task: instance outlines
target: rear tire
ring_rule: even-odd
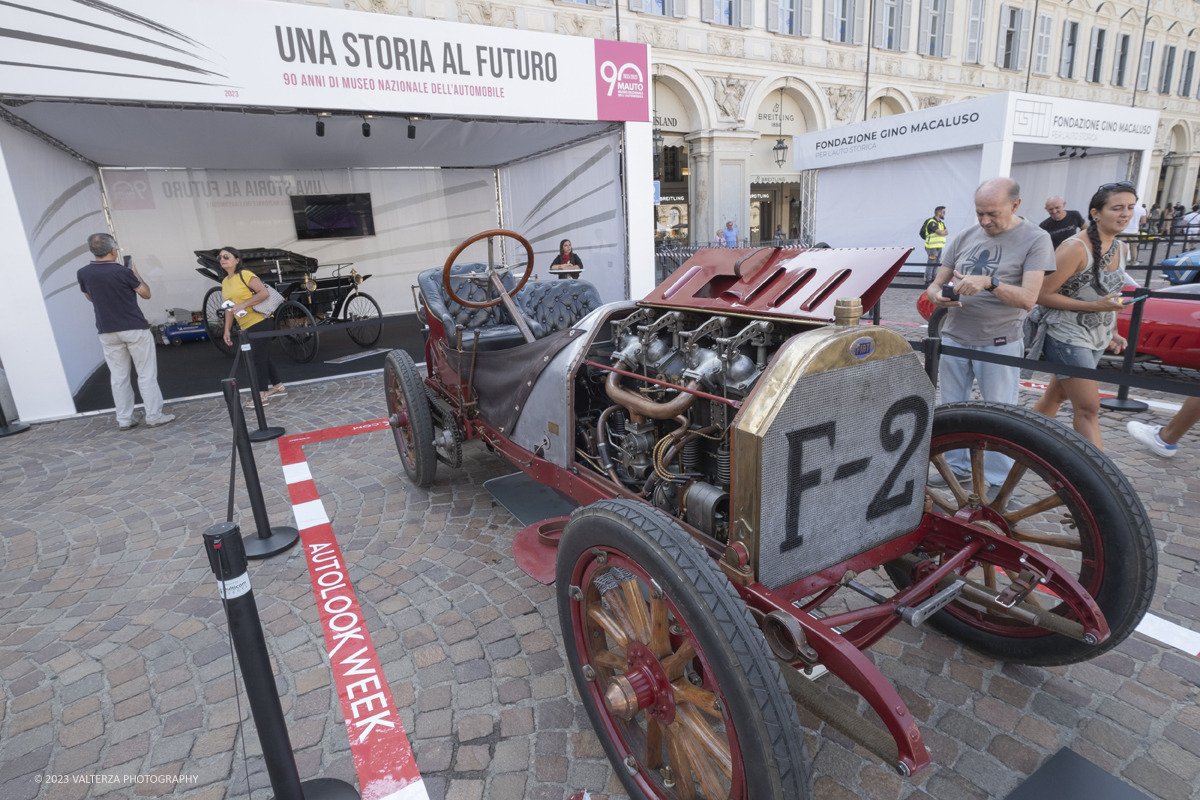
[[[313,360],[319,348],[319,336],[316,332],[316,322],[309,310],[295,301],[287,301],[280,305],[275,314],[278,330],[297,330],[294,334],[277,337],[286,354],[296,363],[307,363]]]
[[[1027,409],[997,403],[963,402],[941,406],[935,409],[930,454],[932,460],[953,449],[995,450],[1017,459],[1014,468],[1026,467],[1016,490],[1001,509],[995,499],[989,505],[1005,519],[995,518],[1005,534],[1053,558],[1093,596],[1110,627],[1110,637],[1103,643],[1092,645],[1032,627],[965,602],[955,602],[930,620],[938,629],[978,651],[1002,661],[1043,666],[1072,664],[1091,659],[1117,646],[1131,634],[1149,609],[1157,579],[1157,546],[1146,510],[1130,483],[1101,450],[1069,428]],[[1055,494],[1060,501],[1058,506],[1014,522],[1006,519]],[[930,490],[941,510],[954,514],[956,504],[946,490]],[[1068,608],[1050,596],[1037,592],[1038,601],[1062,614]],[[986,563],[967,575],[994,573],[988,580],[1003,582],[1008,579]],[[887,570],[897,586],[908,586],[911,578],[890,565]],[[1049,546],[1050,539],[1070,546]]]
[[[207,333],[210,340],[223,355],[230,358],[235,356],[235,346],[226,344],[224,340],[224,313],[221,307],[223,300],[221,286],[210,288],[204,297],[203,306]]]
[[[382,317],[381,309],[379,305],[371,296],[361,292],[356,292],[345,300],[342,310],[342,322],[357,322]],[[384,326],[380,325],[374,326],[367,325],[359,328],[348,328],[347,332],[352,340],[359,346],[365,348],[378,343]]]

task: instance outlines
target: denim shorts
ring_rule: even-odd
[[[1081,346],[1066,344],[1046,334],[1043,346],[1043,360],[1053,363],[1092,369],[1096,369],[1104,349],[1093,349]],[[1068,379],[1072,376],[1059,374],[1055,376],[1060,380]]]

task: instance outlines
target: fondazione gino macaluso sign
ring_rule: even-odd
[[[462,114],[508,118],[582,120],[649,121],[648,47],[643,45],[256,0],[114,0],[106,4],[45,0],[38,12],[15,6],[6,13],[5,63],[0,65],[0,82],[7,92],[39,96],[424,114]]]
[[[804,170],[946,151],[1002,141],[1093,146],[1129,150],[1152,149],[1158,111],[1125,108],[1105,104],[1014,93],[1004,93],[868,121],[795,137],[795,169]]]

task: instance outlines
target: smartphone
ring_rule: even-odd
[[[132,257],[128,255],[124,255],[123,260],[124,266],[128,269],[132,269]]]
[[[960,295],[954,291],[954,287],[953,284],[946,284],[942,286],[941,295],[944,299],[951,301],[960,301]]]
[[[1121,301],[1123,305],[1131,305],[1142,301],[1148,299],[1150,295],[1145,295],[1135,298],[1126,297],[1122,297]]]

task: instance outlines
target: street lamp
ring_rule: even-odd
[[[787,161],[788,147],[782,136],[783,99],[784,95],[784,87],[780,87],[780,99],[778,117],[778,128],[779,132],[776,144],[772,149],[775,162],[781,169]]]

